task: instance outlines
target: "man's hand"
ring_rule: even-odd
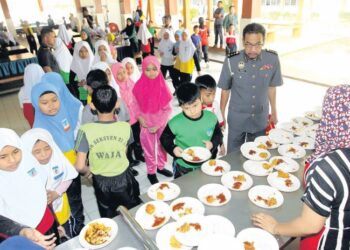
[[[50,204],[55,200],[60,197],[56,191],[48,190],[47,191],[47,203]]]
[[[211,141],[207,141],[203,140],[203,143],[208,150],[211,150],[213,147],[213,145]]]
[[[276,234],[275,229],[278,223],[272,216],[263,213],[259,213],[257,214],[253,214],[251,218],[253,222],[254,225],[259,227],[267,231],[272,234]]]
[[[278,122],[277,113],[271,113],[271,114],[269,122],[271,123],[272,122],[276,125]]]
[[[173,152],[176,157],[181,158],[182,156],[183,150],[179,147],[178,146],[174,148]]]
[[[27,238],[35,243],[48,250],[54,249],[55,245],[56,238],[54,234],[49,235],[45,236],[35,229],[29,228],[24,228],[20,231],[19,235],[23,236]]]

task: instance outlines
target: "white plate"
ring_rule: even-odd
[[[130,247],[123,247],[121,248],[116,249],[118,250],[138,250],[136,248]]]
[[[284,199],[282,193],[275,188],[265,185],[258,185],[253,187],[249,190],[248,195],[249,199],[256,205],[263,208],[271,209],[276,208],[282,205],[284,201]],[[277,203],[275,205],[269,206],[265,204],[264,200],[259,200],[258,198],[260,195],[260,198],[268,200],[268,199],[275,198]]]
[[[205,208],[202,202],[195,198],[189,197],[180,197],[172,202],[170,205],[170,214],[171,216],[174,220],[178,220],[182,217],[189,214],[195,214],[204,215],[205,209]]]
[[[200,201],[209,206],[222,206],[228,203],[231,198],[231,192],[224,186],[219,184],[213,183],[204,185],[198,190],[197,195]],[[208,202],[208,198],[210,195],[213,199],[213,202]],[[220,196],[224,196],[224,199],[220,199]]]
[[[264,144],[267,148],[268,149],[274,149],[278,147],[278,144],[274,142],[267,136],[261,136],[257,137],[254,141],[255,142],[260,144],[260,143]]]
[[[231,168],[230,164],[225,161],[216,159],[212,159],[202,164],[201,169],[205,174],[212,176],[220,176],[224,174],[225,173],[229,172]]]
[[[302,135],[305,135],[314,139],[315,139],[316,135],[316,131],[318,130],[319,124],[315,124],[309,127],[304,130],[304,134]]]
[[[281,129],[273,129],[269,131],[269,135],[268,135],[270,139],[276,143],[282,144],[286,144],[291,143],[291,142],[293,139],[293,134],[285,131]]]
[[[300,187],[300,183],[299,179],[295,176],[291,174],[290,173],[288,178],[286,178],[278,177],[278,172],[276,172],[269,174],[269,176],[267,178],[268,184],[275,188],[276,188],[281,191],[286,192],[292,192],[298,190]],[[286,185],[286,180],[288,179],[293,183],[289,186]]]
[[[308,118],[314,121],[320,121],[322,117],[322,111],[320,110],[316,111],[309,111],[305,112],[306,119],[307,118]]]
[[[89,249],[98,249],[107,246],[117,235],[118,231],[118,227],[117,223],[113,220],[108,218],[99,218],[101,219],[97,219],[90,222],[86,225],[84,227],[81,231],[79,235],[79,242],[82,247]],[[111,228],[111,230],[109,234],[110,236],[107,241],[102,244],[98,245],[93,245],[89,243],[85,240],[85,235],[87,230],[92,223],[100,223],[105,225],[106,226]]]
[[[170,210],[169,205],[162,201],[151,201],[142,205],[137,211],[135,217],[136,221],[140,224],[143,229],[148,230],[152,230],[160,228],[162,226],[167,223],[167,222],[170,218]],[[155,208],[154,212],[150,214],[146,212],[146,206],[151,205],[155,207]],[[156,217],[159,218],[164,218],[164,220],[161,224],[154,226],[153,225],[155,222]]]
[[[162,250],[177,250],[175,249],[184,250],[188,250],[193,248],[182,244],[179,242],[181,245],[180,247],[172,247],[170,243],[171,242],[171,238],[173,237],[178,241],[175,236],[176,226],[176,222],[171,222],[173,223],[169,223],[163,227],[157,232],[156,239],[156,243],[159,249]]]
[[[292,122],[296,123],[304,127],[308,127],[314,124],[314,123],[311,119],[304,117],[296,117],[292,119]]]
[[[221,181],[222,184],[226,187],[232,190],[237,191],[241,191],[249,189],[253,184],[253,180],[252,179],[249,175],[244,172],[240,171],[230,171],[222,176]],[[235,180],[234,176],[235,177],[241,176],[243,175],[245,180],[243,181]],[[234,188],[234,183],[237,183],[235,182],[240,182],[241,184],[239,188]]]
[[[231,221],[225,217],[218,215],[208,215],[210,216],[205,216],[205,220],[209,223],[211,224],[212,231],[210,232],[211,234],[220,235],[224,235],[232,237],[236,236],[235,235],[235,228]]]
[[[259,143],[251,142],[247,142],[242,145],[241,146],[240,148],[242,155],[248,159],[258,161],[267,160],[271,156],[269,152],[269,151],[259,148],[258,149]],[[266,157],[264,158],[259,155],[262,153],[266,154]]]
[[[207,222],[206,222],[205,218],[203,215],[194,214],[185,216],[176,222],[175,236],[178,241],[187,246],[197,246],[202,238],[203,238],[208,235],[212,231],[211,226],[212,225]],[[191,226],[189,226],[189,230],[185,232],[179,230],[182,228],[187,225],[191,224]]]
[[[265,163],[266,164],[272,165],[267,161],[258,161],[246,160],[243,165],[243,169],[250,174],[256,176],[266,176],[273,171],[273,167],[268,168],[270,169],[266,169],[263,167]]]
[[[304,149],[313,150],[315,147],[315,140],[313,138],[305,136],[298,136],[300,137],[295,137],[293,141],[293,143],[298,145],[304,148]]]
[[[277,241],[275,237],[271,234],[266,231],[259,228],[247,228],[243,230],[237,235],[237,239],[241,240],[243,242],[247,241],[250,242],[254,242],[255,249],[258,250],[279,250],[279,246]]]
[[[294,159],[298,159],[304,157],[306,154],[306,152],[304,148],[296,144],[286,144],[278,147],[278,152],[283,156],[289,157]],[[295,151],[290,151],[293,150]]]
[[[207,148],[203,147],[190,147],[183,150],[182,157],[185,161],[193,163],[199,163],[207,161],[211,156],[211,154],[209,150]],[[196,161],[193,160],[192,156],[188,154],[189,149],[194,151],[194,155],[200,158],[200,160]]]
[[[285,123],[278,124],[278,127],[288,132],[296,134],[300,133],[304,128],[302,125],[292,122],[283,122]]]
[[[273,165],[274,169],[279,170],[281,170],[287,172],[295,172],[299,170],[299,163],[292,159],[288,157],[280,156],[275,156],[271,158],[269,162]],[[282,162],[278,164],[274,164],[274,161],[279,161],[277,160],[281,160]]]
[[[172,200],[179,196],[180,192],[180,187],[174,183],[170,182],[161,182],[153,185],[148,189],[147,193],[150,198],[154,200],[158,200],[167,201]]]
[[[234,237],[230,236],[222,235],[211,235],[206,237],[201,240],[198,246],[198,250],[212,250],[216,249],[225,250],[233,250],[231,249],[238,250],[244,250],[243,242],[239,240]]]

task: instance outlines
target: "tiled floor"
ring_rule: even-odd
[[[278,88],[278,94],[277,103],[280,121],[287,121],[295,116],[303,115],[305,111],[312,109],[316,106],[321,106],[323,96],[326,90],[326,88],[313,85],[293,80],[285,79],[285,83],[283,87]],[[7,94],[9,95],[0,96],[0,127],[9,127],[21,134],[29,128],[23,116],[20,108],[18,102],[17,94]],[[85,220],[87,222],[100,217],[98,211],[93,189],[90,183],[83,178],[82,195],[85,212]],[[140,189],[142,193],[146,192],[150,184],[147,178],[146,167],[144,163],[134,168],[140,173],[136,178],[140,185]],[[211,74],[214,78],[218,80],[221,69],[221,64],[210,62],[210,69],[203,69],[202,74],[207,73]],[[179,113],[180,109],[175,98],[173,104],[173,114]],[[287,249],[297,249],[297,241],[290,245]],[[168,160],[167,168],[171,170],[171,156]],[[220,89],[217,89],[216,99],[219,100],[220,96]],[[157,176],[161,180],[165,180],[166,178],[160,175]]]

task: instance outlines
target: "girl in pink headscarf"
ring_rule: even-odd
[[[127,107],[129,112],[130,118],[129,122],[132,128],[133,134],[134,142],[129,146],[127,154],[129,160],[131,164],[137,165],[139,162],[137,161],[145,161],[143,154],[143,152],[140,141],[140,124],[136,117],[136,113],[138,109],[135,98],[132,92],[135,85],[135,83],[131,80],[127,74],[126,69],[122,63],[114,63],[111,68],[114,78],[119,87],[121,97],[125,103]],[[136,161],[132,158],[132,152],[134,152],[135,157]]]
[[[135,97],[137,110],[136,117],[140,123],[141,127],[140,141],[144,152],[146,162],[149,181],[153,184],[158,182],[156,172],[171,177],[172,173],[164,168],[167,160],[166,157],[166,153],[162,147],[159,139],[166,125],[171,112],[171,106],[172,96],[168,87],[160,71],[160,64],[158,60],[155,56],[148,56],[143,60],[142,67],[142,74],[140,78],[137,82],[133,90],[133,93]]]

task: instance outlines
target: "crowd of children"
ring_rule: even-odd
[[[0,185],[12,192],[0,192],[0,214],[9,219],[37,230],[42,234],[48,235],[47,242],[59,244],[66,239],[78,235],[84,225],[84,210],[81,197],[81,176],[88,178],[92,183],[95,193],[100,216],[112,218],[117,215],[116,208],[121,205],[131,208],[139,204],[140,187],[135,177],[138,173],[134,168],[142,161],[146,162],[148,180],[153,184],[158,182],[157,174],[176,178],[196,169],[197,165],[189,164],[181,159],[181,151],[190,146],[200,146],[208,148],[215,155],[222,142],[222,133],[221,129],[222,117],[213,101],[215,94],[216,82],[208,75],[197,77],[196,84],[190,83],[195,66],[200,73],[200,52],[208,50],[201,43],[201,38],[209,35],[205,26],[195,26],[193,36],[186,29],[173,33],[171,28],[162,30],[162,37],[158,49],[161,60],[151,54],[150,48],[152,36],[143,22],[139,28],[141,45],[145,49],[141,73],[134,58],[125,58],[121,63],[116,61],[108,43],[99,39],[94,46],[94,54],[88,39],[75,44],[72,57],[64,41],[57,39],[57,51],[55,55],[61,70],[60,74],[55,72],[44,73],[41,67],[32,63],[25,68],[24,85],[19,94],[20,103],[25,117],[32,128],[20,137],[11,129],[0,129],[1,138],[0,151]],[[176,96],[183,111],[171,119],[173,96],[165,79],[169,71],[174,87]],[[174,166],[173,171],[166,169],[167,153],[174,157]],[[196,128],[197,133],[190,133],[186,127]],[[200,34],[203,28],[207,34]]]

